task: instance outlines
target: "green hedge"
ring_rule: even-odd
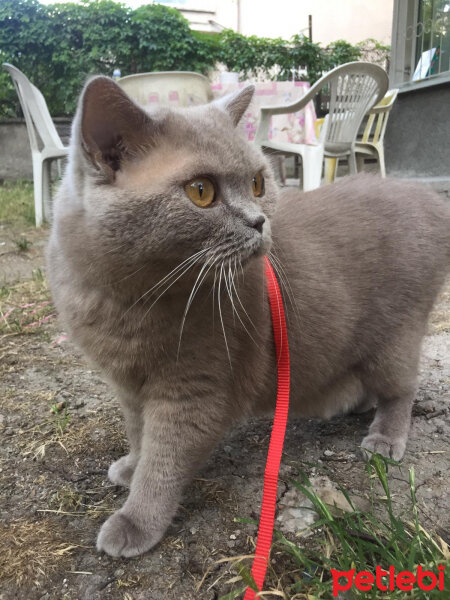
[[[2,62],[10,62],[23,71],[43,93],[48,103],[50,112],[54,115],[73,114],[77,96],[84,81],[89,74],[97,73],[111,75],[115,67],[120,68],[123,75],[136,72],[162,70],[189,70],[205,72],[211,67],[211,60],[205,50],[204,44],[194,38],[187,22],[177,10],[159,5],[145,5],[133,11],[121,4],[108,0],[93,1],[80,4],[69,3],[45,6],[34,0],[0,0],[0,58]],[[10,84],[6,90],[9,75],[1,74],[0,116],[15,115],[18,108]]]
[[[74,111],[78,94],[87,76],[96,73],[112,75],[114,68],[119,68],[123,76],[131,73],[170,70],[188,70],[206,74],[218,63],[224,64],[228,70],[240,72],[241,78],[252,76],[264,76],[283,80],[292,78],[291,69],[301,67],[304,71],[303,78],[313,82],[332,66],[360,58],[361,49],[341,40],[324,49],[301,35],[296,35],[290,40],[249,37],[227,30],[219,34],[209,34],[192,31],[187,21],[176,9],[157,4],[145,5],[134,10],[111,0],[86,0],[81,4],[68,3],[43,6],[36,0],[0,0],[0,61],[12,63],[24,72],[43,93],[53,116],[71,115]],[[13,117],[21,114],[17,98],[9,76],[4,70],[0,70],[0,118]]]

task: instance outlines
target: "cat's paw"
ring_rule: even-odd
[[[406,443],[407,439],[402,437],[394,438],[378,433],[373,433],[366,436],[363,440],[361,445],[364,459],[369,460],[372,453],[378,453],[387,458],[390,458],[396,461],[400,461],[403,457],[406,447]]]
[[[97,538],[97,551],[103,551],[113,557],[131,557],[139,555],[151,549],[162,538],[164,531],[157,535],[146,532],[133,522],[131,518],[126,515],[121,511],[117,511],[102,525]]]
[[[136,460],[129,456],[131,455],[127,455],[122,457],[110,465],[108,472],[108,478],[112,483],[126,487],[130,486],[131,481],[136,465]]]

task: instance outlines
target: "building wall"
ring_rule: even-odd
[[[0,122],[0,180],[33,179],[31,152],[25,121],[17,119]],[[63,143],[67,145],[69,141],[71,122],[71,118],[58,118],[54,119],[55,125]]]
[[[448,111],[450,104],[450,81],[441,84],[400,93],[394,105],[387,125],[385,141],[386,166],[388,175],[416,179],[424,179],[434,183],[437,188],[450,189],[450,179],[450,122]]]
[[[393,0],[362,1],[358,0],[279,0],[275,3],[256,0],[241,0],[241,12],[242,32],[246,35],[255,35],[269,37],[282,37],[287,39],[302,30],[308,35],[308,15],[312,15],[312,34],[313,41],[326,45],[339,39],[344,39],[353,44],[368,38],[373,38],[386,43],[390,43],[392,25],[393,5]]]
[[[312,15],[313,33],[313,41],[326,45],[338,39],[344,39],[354,44],[368,38],[373,38],[390,44],[392,26],[393,0],[277,0],[277,2],[261,2],[261,0],[190,0],[169,1],[165,4],[179,8],[192,24],[194,29],[217,31],[221,26],[238,30],[238,20],[240,24],[240,30],[243,34],[267,37],[281,37],[287,39],[303,30],[308,35],[308,15]],[[218,23],[219,27],[209,24],[210,20]]]

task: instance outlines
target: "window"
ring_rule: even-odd
[[[403,89],[408,89],[441,83],[445,80],[450,80],[450,0],[395,0],[394,8],[391,72],[391,86]]]

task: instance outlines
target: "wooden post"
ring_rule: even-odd
[[[309,29],[309,38],[312,43],[312,15],[308,15]]]

